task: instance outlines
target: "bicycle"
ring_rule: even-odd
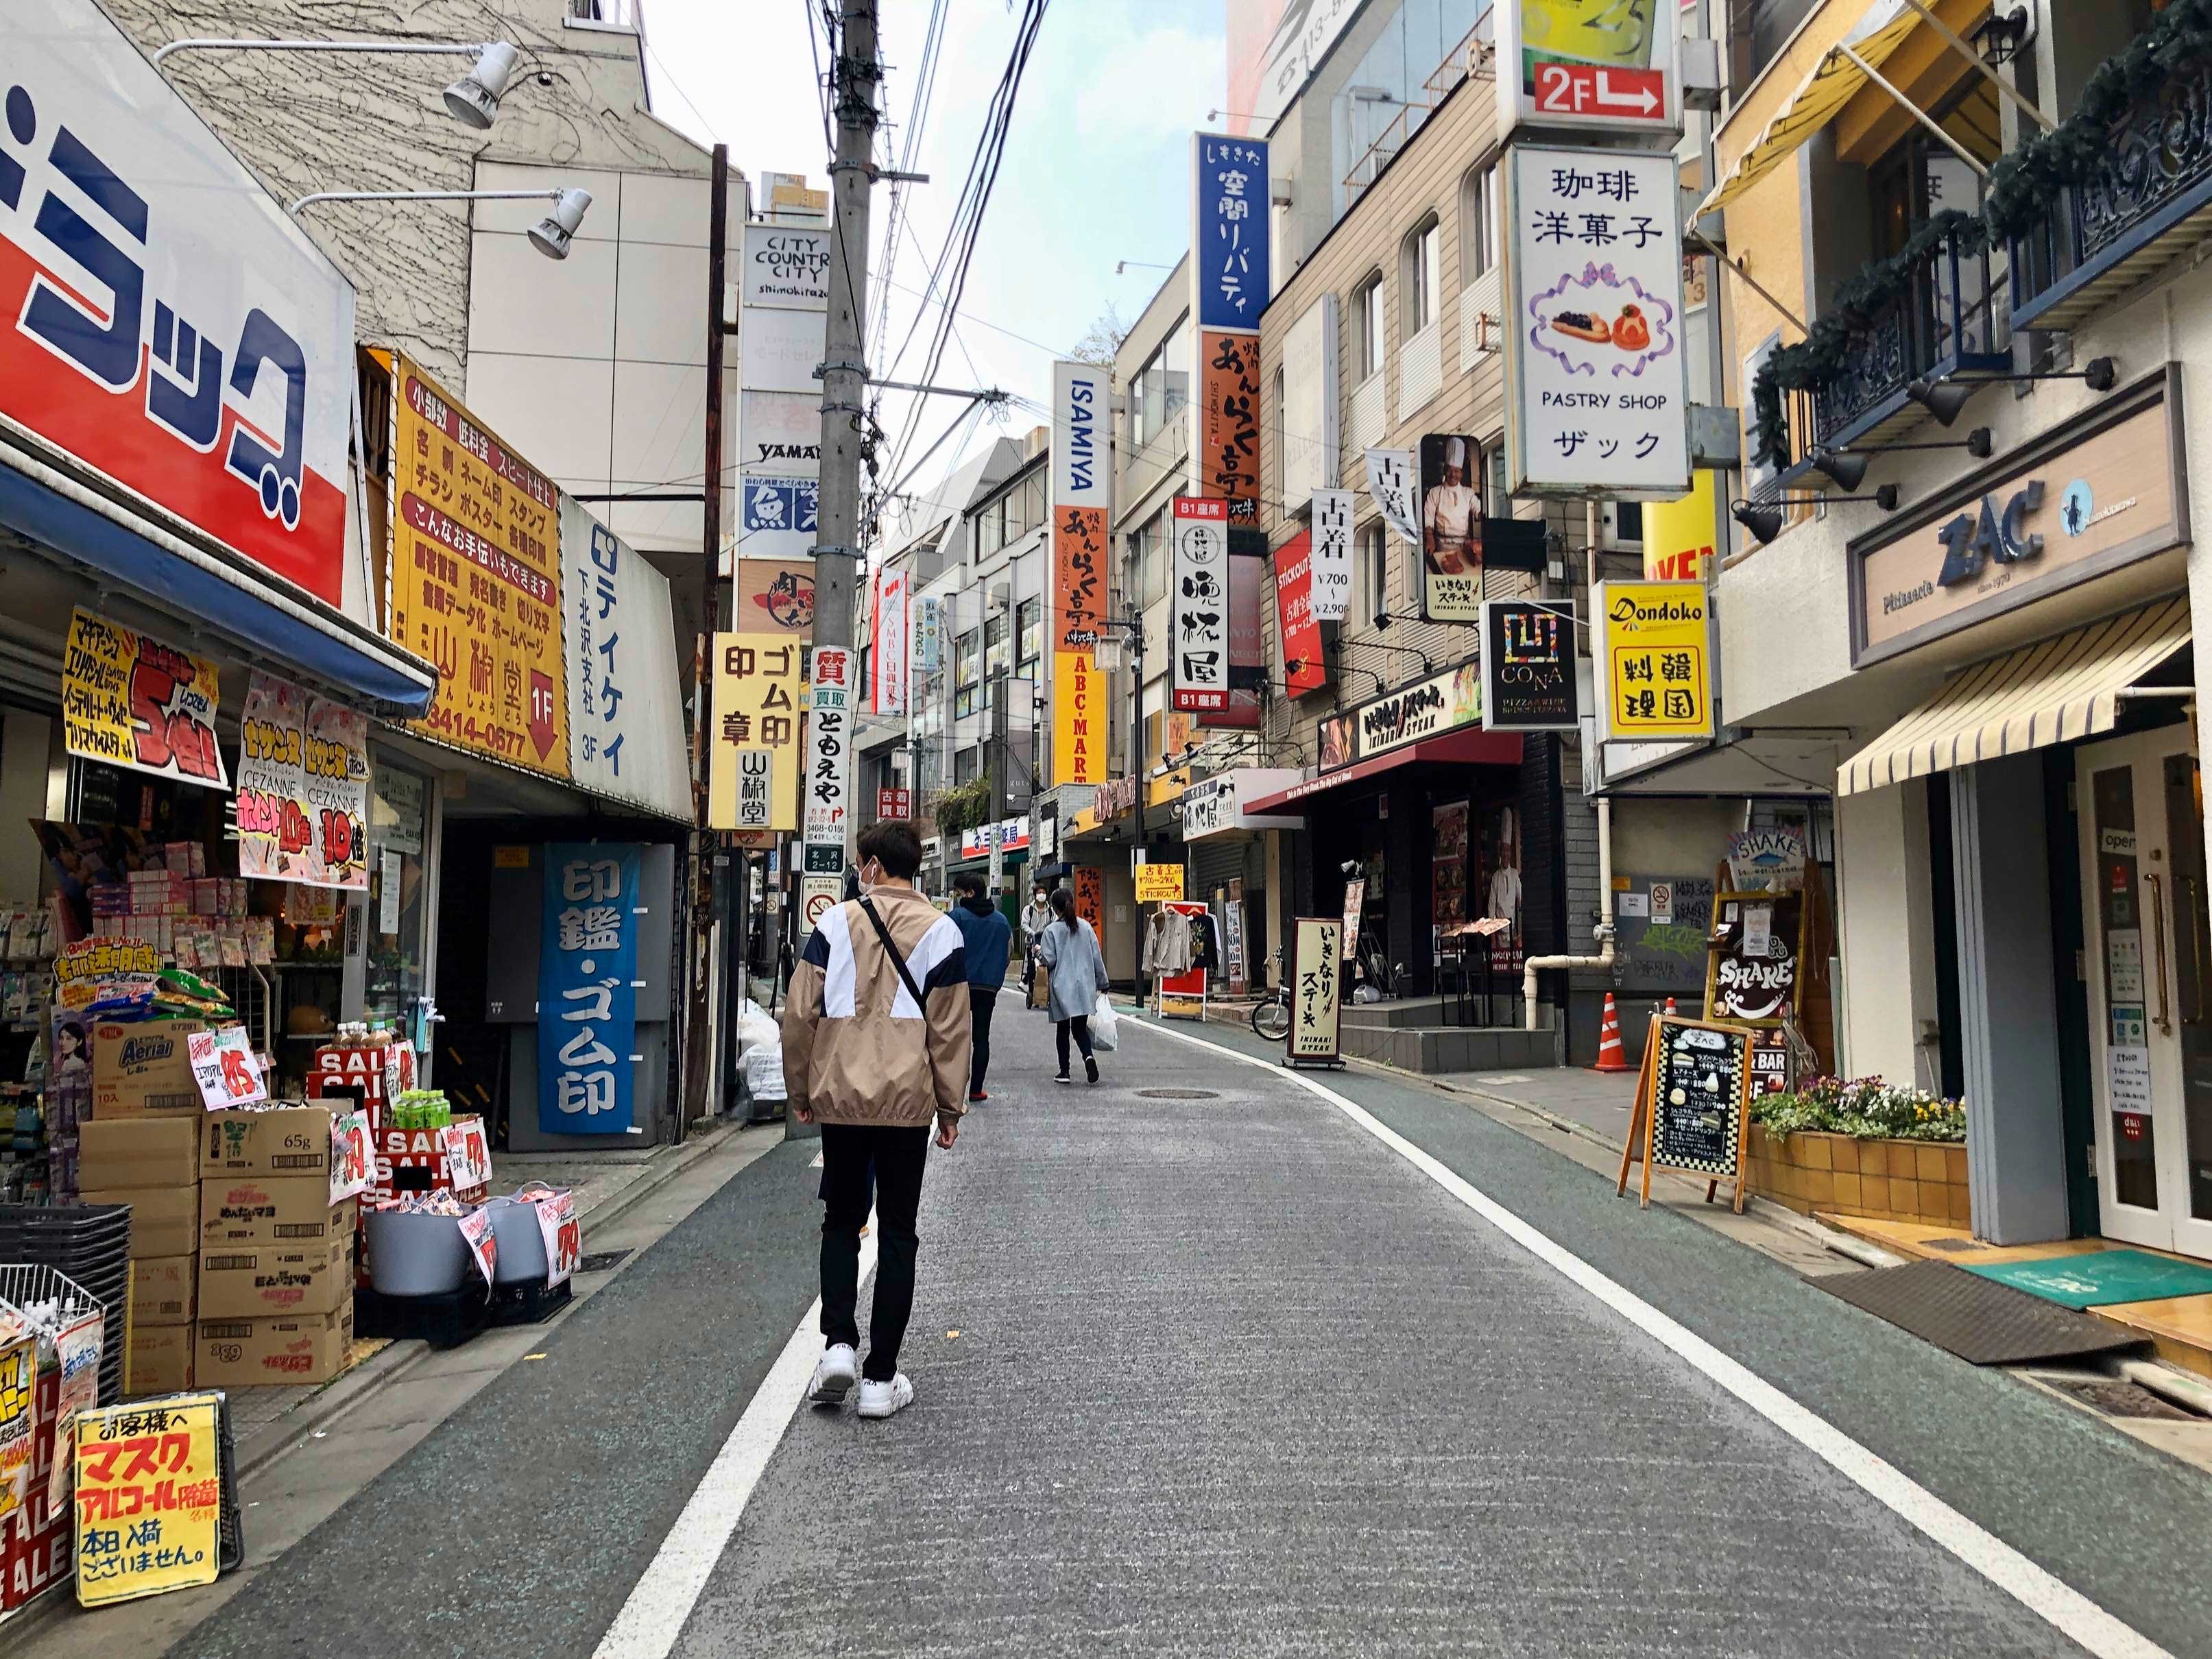
[[[1279,950],[1272,954],[1278,982],[1264,1000],[1255,1004],[1250,1012],[1249,1022],[1255,1035],[1267,1042],[1279,1042],[1285,1039],[1292,1024],[1289,988],[1281,973],[1282,952]]]

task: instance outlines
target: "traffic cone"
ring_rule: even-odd
[[[1591,1069],[1600,1073],[1625,1073],[1635,1069],[1626,1059],[1613,994],[1609,990],[1606,993],[1597,1059]]]
[[[1674,1017],[1677,1015],[1677,1006],[1675,999],[1670,995],[1666,999],[1664,1007],[1664,1014],[1668,1017]]]

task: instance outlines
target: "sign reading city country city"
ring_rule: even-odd
[[[1601,636],[1598,657],[1606,705],[1599,726],[1601,741],[1640,741],[1711,738],[1715,730],[1711,690],[1711,599],[1702,582],[1601,582],[1593,592]]]

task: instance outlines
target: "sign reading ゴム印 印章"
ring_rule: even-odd
[[[539,1129],[549,1133],[625,1133],[633,1123],[633,1075],[641,858],[635,843],[551,844],[546,848],[539,986]]]
[[[551,776],[569,777],[568,713],[563,650],[560,507],[553,483],[482,428],[409,357],[394,357],[394,431],[389,632],[396,642],[434,663],[441,677],[430,714],[410,726],[434,740]]]
[[[714,671],[708,799],[708,827],[720,830],[793,830],[799,829],[799,712],[798,699],[800,647],[787,638],[771,635],[732,633],[714,635]]]

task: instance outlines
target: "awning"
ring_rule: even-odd
[[[1522,758],[1522,737],[1518,732],[1493,732],[1477,727],[1470,727],[1365,760],[1253,801],[1246,810],[1256,814],[1306,811],[1297,804],[1321,794],[1420,762],[1507,765],[1518,765]]]
[[[1926,703],[1899,721],[1838,769],[1838,795],[1861,793],[1948,769],[2102,733],[2114,726],[2123,691],[2191,641],[2190,611],[2186,598],[2177,597],[2100,621],[1978,665],[1954,676]]]

